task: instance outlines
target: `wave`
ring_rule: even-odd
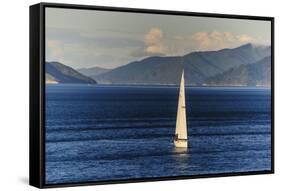
[[[125,141],[134,140],[157,139],[170,138],[172,141],[174,134],[149,134],[145,135],[130,135],[130,138],[126,137],[108,136],[107,138],[103,137],[88,137],[70,138],[56,139],[54,138],[50,139],[46,138],[46,143],[51,143],[70,142],[78,142],[97,141]],[[253,135],[269,135],[272,133],[269,131],[265,131],[263,132],[244,132],[234,133],[236,132],[230,133],[189,133],[189,138],[196,137],[203,137],[208,136],[206,137],[215,136],[234,136]]]
[[[98,122],[89,124],[76,124],[50,125],[46,125],[46,132],[58,132],[77,131],[81,131],[90,130],[94,131],[101,130],[136,129],[141,129],[141,128],[145,129],[166,128],[175,128],[175,121],[167,120],[164,121],[160,120],[147,121],[145,120],[132,121],[128,119],[128,120],[102,122]],[[230,128],[238,126],[248,125],[257,126],[271,123],[269,119],[261,119],[252,121],[230,120],[220,120],[216,119],[210,120],[189,120],[189,126],[195,128],[202,127],[206,127],[210,128],[215,127],[215,128],[220,127],[225,127]]]
[[[198,155],[202,156],[211,154],[224,153],[229,153],[233,154],[237,152],[243,152],[247,151],[248,153],[251,152],[262,152],[266,151],[270,152],[270,148],[262,148],[258,149],[254,148],[248,149],[234,149],[230,151],[216,150],[205,150],[203,151],[195,150],[191,148],[190,147],[188,151],[177,151],[177,150],[173,148],[174,149],[168,148],[170,149],[165,150],[149,152],[142,153],[136,152],[137,153],[112,154],[89,156],[84,155],[80,157],[69,157],[71,156],[65,157],[55,158],[48,156],[47,157],[47,163],[52,162],[83,161],[83,162],[88,161],[98,161],[102,160],[107,161],[115,160],[113,161],[120,160],[135,160],[140,158],[168,156],[173,156],[177,157],[178,156],[183,157],[181,156],[185,155],[188,157],[190,155]]]

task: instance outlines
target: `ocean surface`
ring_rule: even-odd
[[[46,184],[86,182],[91,181],[114,180],[159,177],[189,175],[194,175],[269,170],[271,169],[271,96],[270,89],[263,88],[193,87],[186,87],[186,101],[188,125],[189,147],[188,151],[175,148],[172,141],[175,129],[178,95],[179,88],[175,86],[131,86],[89,85],[46,85]]]

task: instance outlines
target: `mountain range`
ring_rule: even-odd
[[[177,84],[181,75],[182,70],[184,67],[186,83],[190,85],[200,85],[205,84],[206,80],[219,74],[222,74],[230,69],[237,67],[254,63],[270,55],[271,53],[271,46],[257,46],[250,44],[245,45],[231,49],[224,49],[216,51],[209,51],[193,52],[183,56],[149,57],[139,61],[135,61],[125,65],[116,68],[104,73],[95,76],[95,80],[99,83],[128,84]]]
[[[45,74],[46,82],[47,84],[54,83],[79,83],[94,84],[97,82],[91,78],[84,75],[78,72],[74,69],[70,67],[65,65],[58,62],[46,62],[45,69],[46,76]]]
[[[194,52],[181,56],[155,56],[132,62],[113,69],[107,69],[99,67],[74,69],[57,62],[46,62],[46,83],[89,83],[93,84],[97,82],[101,84],[178,84],[183,68],[185,72],[185,82],[189,85],[202,85],[221,86],[225,85],[234,86],[244,85],[249,86],[255,85],[270,86],[271,64],[271,46],[258,46],[251,44],[246,44],[239,47],[230,49],[224,49],[216,51],[202,51]]]

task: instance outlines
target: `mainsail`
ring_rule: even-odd
[[[187,137],[187,132],[186,113],[185,94],[185,93],[184,70],[182,73],[180,84],[179,96],[178,105],[177,115],[176,126],[174,143],[176,147],[188,147]]]

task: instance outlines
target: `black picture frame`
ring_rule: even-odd
[[[247,175],[270,174],[274,173],[274,18],[272,17],[251,16],[245,15],[218,14],[210,13],[204,13],[162,10],[143,9],[112,7],[67,4],[49,3],[40,3],[35,5],[30,6],[30,114],[30,123],[29,166],[29,184],[39,188],[48,188],[74,186],[93,185],[108,184],[125,183],[155,181],[172,180],[182,179],[203,178],[215,177],[238,176]],[[172,177],[150,178],[137,179],[117,180],[100,181],[92,182],[67,183],[55,184],[45,184],[45,101],[45,23],[45,9],[49,7],[56,8],[78,9],[85,10],[94,10],[111,11],[137,13],[145,13],[169,15],[192,16],[239,19],[256,20],[271,21],[271,170],[233,173],[226,173],[199,175],[178,176]]]

